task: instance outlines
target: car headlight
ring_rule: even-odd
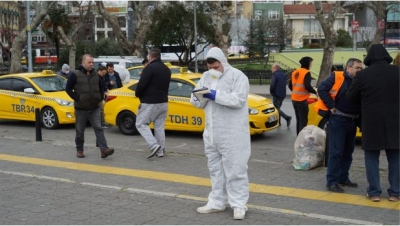
[[[257,109],[249,108],[249,114],[252,115],[258,114],[259,111]]]
[[[64,99],[55,98],[55,101],[62,106],[74,106],[74,103],[72,101],[62,100]]]

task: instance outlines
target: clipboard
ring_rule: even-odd
[[[197,98],[197,100],[201,103],[207,102],[209,99],[203,97],[204,94],[207,94],[212,92],[206,87],[204,87],[202,88],[196,89],[192,91],[193,95]]]

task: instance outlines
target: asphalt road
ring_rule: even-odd
[[[291,164],[293,157],[293,144],[296,139],[294,119],[292,125],[288,128],[284,125],[275,130],[252,137],[252,154],[249,163],[250,194],[249,207],[246,219],[242,221],[234,221],[230,207],[225,212],[206,215],[196,214],[196,208],[205,204],[210,188],[209,174],[201,134],[197,133],[177,132],[166,131],[166,157],[147,160],[147,148],[142,136],[123,136],[115,126],[104,131],[110,146],[115,148],[116,152],[108,158],[101,160],[99,151],[95,146],[95,140],[92,128],[88,127],[85,134],[86,138],[85,159],[75,158],[74,125],[66,125],[56,130],[42,130],[43,142],[35,142],[35,127],[33,123],[0,120],[0,224],[178,224],[197,224],[201,225],[218,224],[304,224],[311,225],[334,224],[399,224],[399,203],[388,202],[385,191],[380,203],[373,203],[365,198],[366,183],[363,154],[358,142],[353,157],[353,162],[350,174],[351,179],[359,184],[359,188],[345,188],[345,194],[337,194],[325,191],[325,166],[308,171],[295,171]],[[388,186],[385,155],[381,155],[381,182],[384,192]],[[288,114],[293,116],[293,110],[289,99],[285,99],[282,109]]]

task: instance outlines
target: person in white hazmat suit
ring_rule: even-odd
[[[249,197],[249,186],[247,170],[248,166],[247,164],[251,153],[251,149],[248,116],[249,118],[247,99],[249,91],[249,84],[247,76],[242,72],[229,64],[221,49],[214,47],[209,50],[207,56],[206,60],[209,71],[204,72],[195,89],[206,87],[210,89],[211,93],[202,95],[209,100],[201,102],[193,93],[191,97],[191,104],[199,108],[204,108],[205,112],[205,129],[203,135],[205,149],[205,153],[208,159],[208,164],[212,185],[212,190],[208,198],[208,203],[204,206],[197,209],[197,213],[208,213],[224,211],[229,200],[230,207],[234,209],[234,219],[244,219],[247,209],[246,204]]]

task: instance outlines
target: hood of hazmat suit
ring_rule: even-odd
[[[248,188],[247,165],[251,150],[249,126],[249,113],[247,100],[249,92],[249,82],[247,76],[241,71],[231,66],[220,48],[214,47],[209,50],[207,54],[207,58],[215,58],[222,64],[223,68],[222,74],[215,73],[215,69],[204,72],[195,89],[207,87],[216,91],[215,101],[209,100],[206,102],[200,103],[192,93],[191,104],[199,108],[204,108],[205,114],[205,128],[203,136],[205,147],[205,153],[209,160],[208,165],[210,172],[213,190],[210,194],[208,205],[214,208],[221,208],[226,201],[224,191],[225,185],[229,195],[229,200],[231,207],[235,207],[244,208],[248,198]],[[217,157],[222,156],[222,160]]]

